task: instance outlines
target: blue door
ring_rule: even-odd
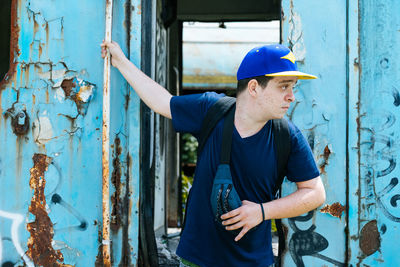
[[[12,4],[11,59],[10,70],[1,84],[0,97],[0,262],[3,266],[15,265],[40,266],[58,265],[73,266],[87,266],[102,265],[101,250],[102,242],[102,113],[103,61],[100,55],[100,44],[105,34],[105,1],[47,1],[13,0]],[[110,173],[112,187],[110,191],[112,259],[115,265],[127,266],[136,264],[138,245],[139,147],[139,100],[115,68],[111,73]],[[135,64],[140,64],[141,20],[140,0],[114,1],[113,39],[117,40]]]
[[[299,126],[309,142],[316,158],[327,193],[326,203],[317,210],[302,216],[285,220],[288,233],[287,248],[284,258],[284,266],[399,266],[397,241],[400,237],[399,231],[400,213],[398,208],[399,192],[398,179],[400,171],[396,164],[400,154],[400,149],[398,145],[400,124],[396,119],[400,103],[398,83],[399,77],[398,64],[400,56],[397,48],[400,41],[398,14],[400,9],[398,2],[389,0],[369,1],[365,0],[353,1],[283,0],[282,5],[283,10],[282,25],[282,34],[283,42],[292,48],[300,68],[318,76],[318,80],[310,82],[301,82],[298,86],[295,95],[297,100],[289,114],[290,118]],[[288,183],[285,188],[288,193],[294,190]]]

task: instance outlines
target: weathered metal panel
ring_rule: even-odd
[[[346,1],[292,0],[283,0],[282,5],[283,10],[282,27],[283,43],[291,47],[296,57],[299,68],[303,71],[317,75],[319,79],[310,81],[299,81],[295,93],[296,100],[289,111],[288,116],[302,131],[309,142],[320,170],[327,194],[325,205],[302,216],[285,220],[285,224],[288,230],[287,243],[287,251],[284,257],[284,266],[345,266],[346,242],[345,232],[346,220],[345,208],[346,204],[346,58]],[[295,190],[295,185],[287,183],[283,186],[285,194]]]
[[[120,266],[128,266],[135,265],[138,259],[139,235],[139,193],[140,155],[139,151],[140,145],[140,99],[130,86],[126,84],[129,99],[127,107],[127,123],[126,127],[128,134],[128,149],[129,153],[126,156],[126,173],[128,174],[126,187],[129,193],[124,196],[125,200],[130,200],[129,205],[130,215],[127,219],[128,226],[124,225],[123,236],[125,236],[122,244],[124,260],[126,257],[128,261],[121,262]],[[126,16],[124,25],[129,33],[129,44],[127,50],[131,60],[136,66],[141,67],[141,43],[142,9],[142,5],[141,0],[127,0],[125,7],[125,12]]]
[[[348,238],[347,236],[348,258],[349,262],[354,263],[353,257],[358,254],[359,248],[358,243],[349,241],[352,240],[358,236],[358,216],[359,212],[358,201],[360,196],[359,193],[359,175],[360,165],[359,156],[360,151],[359,134],[359,110],[358,108],[359,104],[360,72],[359,37],[359,1],[349,1],[348,12],[348,41],[347,45],[348,53],[348,121],[348,199]]]
[[[63,1],[59,2],[15,0],[17,6],[13,36],[17,41],[16,71],[5,82],[0,92],[0,187],[2,191],[0,198],[0,263],[9,264],[47,266],[54,263],[81,266],[92,266],[96,263],[101,265],[101,225],[102,221],[101,196],[101,158],[102,62],[99,45],[104,36],[105,1]],[[110,173],[112,177],[111,206],[112,261],[122,266],[135,265],[137,257],[138,215],[137,211],[139,158],[138,150],[139,116],[138,101],[117,71],[113,69],[111,77],[111,144]],[[115,2],[113,38],[137,61],[140,57],[137,52],[140,42],[140,2],[127,0]],[[131,37],[139,41],[129,42]]]
[[[165,234],[164,228],[166,225],[166,179],[165,175],[166,171],[165,143],[166,137],[166,119],[156,113],[155,118],[155,179],[154,210],[155,214],[154,219],[154,229],[160,233]],[[167,81],[166,73],[167,75],[167,33],[160,19],[156,19],[156,34],[155,39],[156,47],[155,80],[164,87],[166,87]],[[158,14],[161,12],[160,8],[158,8]]]
[[[359,15],[360,30],[359,35],[360,45],[359,49],[360,85],[357,92],[357,103],[357,109],[350,110],[352,117],[357,119],[351,123],[357,123],[357,135],[358,150],[353,151],[354,157],[358,159],[358,169],[354,170],[350,178],[358,182],[349,189],[352,196],[351,204],[355,206],[350,215],[350,221],[351,263],[360,266],[396,266],[400,264],[397,241],[400,237],[399,227],[400,219],[400,212],[398,207],[400,196],[398,181],[400,170],[397,165],[400,153],[399,138],[400,123],[397,119],[399,114],[400,98],[398,82],[400,78],[399,67],[400,54],[397,48],[400,44],[400,20],[399,16],[400,8],[398,1],[390,0],[384,0],[374,1],[364,0],[359,2]]]

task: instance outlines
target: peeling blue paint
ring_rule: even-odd
[[[32,161],[34,155],[39,153],[52,159],[44,175],[46,182],[45,188],[46,210],[54,230],[51,248],[63,254],[63,263],[76,266],[94,266],[100,245],[98,238],[102,220],[101,205],[101,172],[102,168],[101,155],[102,94],[103,62],[100,56],[100,44],[104,37],[105,11],[105,2],[76,0],[65,2],[56,2],[20,0],[17,7],[18,43],[20,54],[16,59],[16,72],[5,82],[5,88],[0,91],[0,186],[3,190],[0,199],[0,264],[8,263],[32,266],[34,257],[28,258],[28,241],[30,234],[26,225],[36,219],[28,212],[34,195],[29,183],[34,165]],[[114,70],[111,77],[111,139],[121,138],[121,155],[122,185],[121,197],[130,196],[124,214],[127,237],[120,231],[113,238],[114,252],[114,262],[123,262],[123,257],[134,265],[138,254],[138,220],[139,148],[139,101],[122,77]],[[128,33],[123,25],[126,2],[138,8],[140,1],[117,1],[115,5],[113,38],[121,44],[131,44],[131,58],[137,65],[139,61],[141,22],[140,14],[134,12],[129,16],[132,26]],[[16,135],[15,126],[29,123],[27,131]],[[121,250],[122,244],[130,248],[125,251]]]
[[[400,54],[393,48],[399,45],[399,6],[395,1],[383,0],[373,2],[365,0],[353,1],[333,1],[329,2],[294,0],[286,0],[281,3],[283,7],[283,42],[292,47],[301,69],[317,75],[319,79],[312,82],[301,82],[295,94],[297,100],[289,115],[307,137],[315,155],[327,193],[326,206],[308,215],[288,220],[289,231],[288,238],[289,242],[300,242],[298,234],[306,231],[310,234],[318,233],[320,241],[307,239],[303,236],[303,244],[308,243],[308,250],[299,251],[295,246],[290,247],[285,256],[284,266],[396,266],[400,263],[397,253],[396,240],[400,238],[397,230],[400,216],[397,207],[399,197],[398,180],[399,172],[397,166],[399,156],[397,111],[398,91],[396,83],[400,75],[396,72]],[[332,216],[338,211],[343,212],[343,216]],[[288,185],[287,192],[295,190]]]

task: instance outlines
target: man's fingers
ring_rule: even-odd
[[[240,208],[238,208],[222,215],[220,218],[223,220],[225,220],[238,215],[240,214]]]
[[[238,223],[231,225],[228,226],[227,225],[226,230],[234,230],[242,228],[244,225],[244,223],[242,222],[238,222]]]
[[[243,228],[239,234],[235,237],[235,241],[237,242],[238,241],[248,232],[248,228],[247,227],[243,227]]]
[[[227,220],[225,220],[221,223],[224,225],[231,225],[235,223],[236,223],[242,219],[242,216],[238,215],[234,217]]]

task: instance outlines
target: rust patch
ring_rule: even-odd
[[[98,249],[98,253],[96,257],[95,266],[96,267],[103,267],[103,256],[102,249],[103,251],[102,238],[102,233],[100,229],[101,225],[99,225],[98,236],[98,240],[99,244]]]
[[[66,97],[70,97],[71,96],[72,88],[75,87],[76,87],[76,85],[73,81],[73,79],[64,79],[61,84],[61,86],[64,92]]]
[[[325,146],[323,156],[322,154],[323,158],[323,162],[320,164],[319,168],[320,166],[320,172],[322,173],[326,173],[325,170],[326,165],[328,165],[328,161],[331,154],[331,152],[328,146],[329,145]]]
[[[76,78],[71,79],[64,79],[61,84],[61,88],[62,88],[66,97],[72,99],[75,103],[80,114],[85,116],[88,106],[88,104],[91,99],[93,95],[93,91],[95,87],[95,85],[83,80]]]
[[[21,54],[18,44],[20,29],[18,25],[18,0],[12,0],[11,7],[11,21],[10,44],[10,52],[9,69],[5,76],[3,80],[0,80],[0,90],[5,88],[3,87],[15,73],[16,72],[17,60],[14,60]]]
[[[328,213],[333,216],[338,218],[342,218],[341,217],[344,210],[345,212],[346,208],[338,202],[336,202],[331,205],[327,205],[319,211],[322,213]]]
[[[10,117],[11,119],[11,124],[13,131],[14,134],[18,136],[22,136],[27,134],[29,130],[30,126],[30,120],[29,116],[25,110],[22,110],[16,111],[16,108],[14,106],[15,102],[12,107],[7,110],[4,115],[6,119]]]
[[[130,192],[130,180],[131,158],[128,152],[126,159],[126,166],[127,164],[126,173],[126,187],[125,185],[126,190],[125,195],[123,201],[123,212],[124,216],[122,230],[122,254],[121,261],[119,266],[132,266],[131,258],[132,252],[133,254],[129,241],[130,240],[129,235],[130,216],[130,212],[132,208],[132,200]]]
[[[121,163],[120,158],[122,150],[120,143],[120,139],[117,135],[114,142],[113,161],[112,160],[113,169],[111,177],[111,181],[115,189],[115,191],[111,197],[112,209],[110,226],[112,231],[117,232],[121,225],[122,210],[121,189]]]
[[[380,249],[381,243],[380,233],[379,232],[377,226],[377,222],[376,220],[372,220],[367,223],[362,229],[360,234],[360,238],[359,245],[363,253],[367,255],[367,256],[371,255]]]
[[[34,154],[33,159],[34,165],[30,172],[30,179],[29,183],[34,192],[29,208],[29,212],[35,216],[35,221],[27,224],[27,229],[31,235],[27,242],[28,250],[26,253],[33,261],[38,266],[69,266],[62,263],[64,259],[63,255],[60,250],[55,250],[52,246],[52,241],[54,234],[53,225],[48,215],[46,208],[46,201],[44,191],[46,183],[45,176],[44,174],[52,160],[52,158],[42,154]]]

